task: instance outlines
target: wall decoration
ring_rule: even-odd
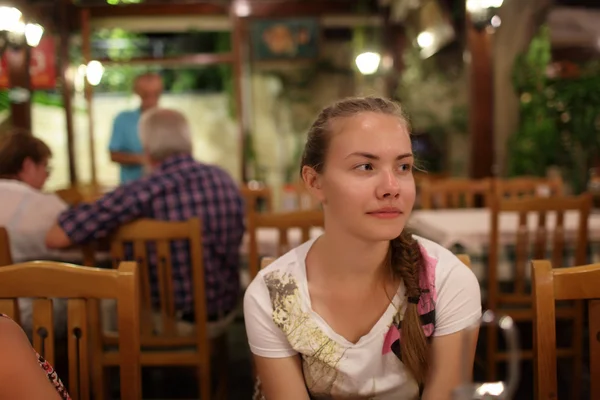
[[[259,20],[251,22],[251,35],[252,53],[254,61],[286,60],[295,59],[309,59],[318,57],[318,45],[320,32],[318,20],[314,18],[299,18],[295,19]]]

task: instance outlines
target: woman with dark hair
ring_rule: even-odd
[[[324,234],[295,248],[261,271],[248,288],[244,301],[244,313],[249,341],[266,400],[305,400],[310,398],[359,399],[412,399],[443,400],[450,398],[452,390],[467,380],[472,369],[481,310],[480,290],[475,275],[449,251],[435,243],[409,234],[405,228],[415,200],[414,161],[408,121],[397,104],[381,98],[368,97],[342,100],[323,110],[310,129],[303,156],[301,174],[306,187],[322,205],[324,214]]]
[[[12,133],[0,138],[0,196],[2,207],[0,207],[0,226],[4,226],[8,230],[12,257],[14,262],[20,262],[28,260],[48,258],[49,251],[45,245],[45,235],[57,218],[59,214],[67,208],[67,204],[55,195],[41,192],[50,172],[49,161],[52,155],[50,148],[41,140],[31,135],[24,133]]]

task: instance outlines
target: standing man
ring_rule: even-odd
[[[156,73],[144,73],[136,78],[134,82],[134,91],[140,98],[141,102],[140,109],[121,112],[115,119],[109,147],[112,161],[120,164],[120,182],[124,183],[141,178],[144,172],[144,166],[145,160],[141,143],[138,134],[138,124],[142,113],[147,110],[157,106],[163,89],[163,85],[161,77]]]

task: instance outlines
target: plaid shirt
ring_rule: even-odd
[[[203,226],[203,240],[205,279],[208,312],[209,316],[218,316],[230,311],[236,306],[239,289],[239,250],[244,232],[244,202],[236,182],[223,170],[217,167],[196,162],[190,155],[177,155],[167,159],[147,177],[122,185],[93,204],[83,204],[63,212],[59,218],[59,224],[74,243],[80,244],[103,238],[122,225],[139,218],[147,218],[170,221],[181,221],[196,217],[201,219]],[[173,241],[171,245],[173,273],[173,285],[176,308],[185,314],[193,311],[193,290],[191,277],[189,244],[185,241]],[[159,300],[157,282],[156,255],[154,249],[149,246],[148,253],[151,276],[152,297],[156,305]]]

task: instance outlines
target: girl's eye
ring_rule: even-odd
[[[400,166],[400,170],[404,172],[406,172],[411,171],[412,167],[411,164],[403,164]]]
[[[357,166],[355,169],[362,171],[369,171],[373,169],[372,165],[367,163],[368,164],[362,164]]]

